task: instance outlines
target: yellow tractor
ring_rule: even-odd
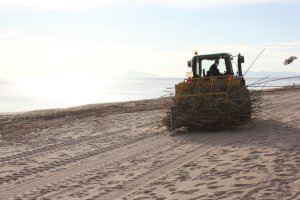
[[[175,92],[174,103],[171,107],[165,120],[168,129],[172,130],[184,127],[193,129],[213,130],[231,128],[240,125],[249,121],[251,117],[252,108],[250,95],[245,83],[245,80],[242,73],[242,63],[244,63],[244,57],[241,55],[233,56],[227,53],[217,53],[219,54],[198,55],[196,54],[188,63],[188,67],[192,67],[192,73],[190,77],[175,85]],[[237,73],[234,73],[232,65],[237,65]],[[231,61],[237,56],[237,64]],[[215,72],[211,71],[215,67]],[[217,62],[218,66],[214,66]]]

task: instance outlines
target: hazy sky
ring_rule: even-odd
[[[292,55],[300,57],[300,0],[295,0],[0,0],[0,77],[13,77],[49,75],[86,76],[121,76],[129,70],[137,70],[167,76],[183,76],[188,69],[185,62],[192,57],[194,51],[198,50],[202,54],[217,52],[241,53],[245,55],[246,61],[245,68],[249,65],[257,54],[265,47],[268,48],[257,63],[252,69],[256,71],[291,71],[300,72],[300,59],[288,66],[283,65],[284,59]]]

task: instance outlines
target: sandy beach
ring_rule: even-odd
[[[0,199],[97,199],[104,200],[115,199],[132,200],[153,199],[157,200],[172,199],[192,199],[300,199],[300,89],[278,89],[263,92],[262,101],[263,109],[251,123],[232,130],[213,132],[168,132],[162,124],[162,120],[166,113],[166,105],[163,99],[146,100],[131,102],[91,105],[65,109],[36,111],[32,112],[0,115]]]

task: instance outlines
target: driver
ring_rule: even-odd
[[[213,65],[212,64],[208,72],[208,75],[213,76],[220,76],[221,74],[218,68],[219,62],[218,58],[217,61],[216,59]]]

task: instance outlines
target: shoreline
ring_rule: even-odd
[[[27,117],[31,117],[38,116],[55,115],[59,116],[63,114],[74,114],[82,112],[89,112],[94,110],[97,109],[102,110],[100,111],[105,112],[104,108],[105,109],[113,110],[113,108],[118,109],[116,108],[120,107],[126,110],[127,107],[127,109],[134,108],[136,108],[131,111],[134,112],[138,109],[139,109],[143,110],[148,109],[142,106],[144,104],[153,103],[154,108],[148,108],[150,109],[158,109],[166,107],[163,105],[165,102],[161,97],[159,98],[147,99],[135,100],[131,101],[113,102],[104,103],[86,104],[75,106],[61,108],[57,108],[41,109],[27,111],[13,112],[8,112],[0,113],[0,120],[6,118],[16,118],[19,116],[26,118]],[[137,108],[134,107],[136,106]]]
[[[26,132],[36,132],[42,129],[46,129],[50,127],[57,126],[63,126],[68,123],[78,120],[82,118],[85,119],[91,117],[101,117],[111,115],[126,113],[135,113],[159,110],[163,110],[165,114],[169,107],[170,103],[167,102],[170,98],[164,98],[160,97],[155,99],[149,99],[134,101],[121,102],[111,103],[91,104],[85,105],[66,108],[37,110],[25,112],[19,112],[8,114],[0,114],[0,134],[2,139],[6,139],[15,138],[19,137],[20,139],[26,137]],[[296,91],[300,91],[300,88],[281,87],[283,88],[260,90],[263,96],[274,95],[292,92]]]
[[[46,129],[50,127],[57,126],[62,126],[67,123],[83,118],[104,116],[117,114],[128,113],[132,113],[149,111],[158,110],[163,110],[168,108],[166,101],[162,98],[158,98],[156,99],[147,99],[143,100],[114,103],[92,104],[73,107],[57,109],[51,109],[39,110],[24,112],[0,115],[0,134],[2,139],[8,139],[12,137],[14,138],[18,137],[23,138],[26,132],[35,132],[41,129]]]
[[[160,103],[164,104],[165,102],[162,98],[162,97],[157,97],[159,98],[144,99],[128,101],[113,102],[101,103],[84,104],[82,105],[74,106],[59,108],[39,109],[26,111],[14,112],[6,112],[0,113],[0,120],[7,117],[11,118],[12,117],[23,116],[21,117],[32,116],[42,115],[40,116],[49,115],[60,115],[63,113],[74,112],[74,113],[82,111],[86,111],[88,112],[94,109],[102,109],[106,108],[110,109],[111,107],[118,106],[118,105],[122,107],[123,106],[128,107],[128,104],[136,105],[143,104],[143,102],[158,104],[154,106],[161,107],[165,107],[157,105]],[[280,87],[264,89],[260,90],[252,90],[256,92],[258,91],[263,93],[276,92],[284,91],[289,90],[300,90],[300,85],[296,85],[294,86],[284,86]],[[164,97],[166,99],[169,97]]]

